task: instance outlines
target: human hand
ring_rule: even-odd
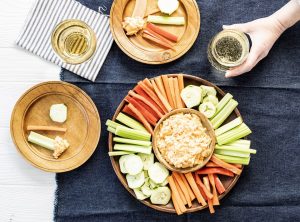
[[[266,57],[275,42],[283,32],[285,28],[275,17],[271,16],[262,18],[249,22],[241,24],[228,25],[224,25],[222,29],[235,29],[248,34],[250,37],[252,42],[252,46],[250,51],[248,57],[244,63],[237,67],[231,69],[226,72],[225,77],[232,77],[237,76],[250,71],[259,61]]]

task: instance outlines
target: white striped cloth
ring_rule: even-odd
[[[71,0],[37,0],[28,17],[24,27],[16,42],[18,45],[31,52],[62,67],[71,71],[83,77],[94,82],[98,74],[112,45],[113,41],[109,26],[109,18],[86,7],[78,2]],[[58,24],[67,19],[77,19],[83,21],[93,29],[96,35],[97,41],[96,51],[95,52],[91,59],[83,63],[76,65],[65,63],[54,51],[51,44],[51,35],[53,31]]]

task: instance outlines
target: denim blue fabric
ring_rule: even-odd
[[[269,55],[250,72],[240,77],[232,79],[225,79],[223,74],[219,73],[212,68],[207,60],[206,51],[207,44],[212,36],[221,29],[222,24],[229,24],[249,21],[261,17],[269,15],[285,4],[285,0],[272,1],[262,0],[243,1],[233,0],[222,1],[212,0],[202,0],[198,2],[201,12],[201,31],[195,44],[187,54],[178,60],[164,65],[152,66],[139,63],[128,57],[114,44],[94,84],[75,75],[66,70],[62,70],[61,74],[62,80],[70,82],[78,86],[88,93],[96,104],[101,116],[102,124],[102,132],[99,145],[90,159],[83,165],[77,169],[66,173],[57,174],[57,186],[55,213],[54,221],[92,221],[211,221],[247,221],[251,222],[270,221],[300,221],[300,195],[299,188],[300,176],[298,172],[300,168],[300,57],[300,25],[298,24],[284,33],[274,46]],[[220,86],[225,91],[232,93],[239,103],[239,108],[245,121],[254,132],[249,137],[252,141],[252,147],[257,150],[257,154],[252,156],[250,165],[246,167],[235,187],[221,202],[221,206],[216,208],[216,212],[213,216],[206,210],[186,215],[179,216],[158,212],[140,203],[128,193],[118,180],[113,170],[108,156],[107,133],[104,124],[107,119],[112,117],[116,108],[128,91],[138,80],[160,74],[182,72],[202,77]],[[80,0],[83,4],[95,10],[104,5],[109,9],[112,1]]]

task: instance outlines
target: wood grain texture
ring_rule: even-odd
[[[187,52],[191,48],[197,37],[200,29],[200,13],[196,1],[192,0],[181,0],[179,7],[171,16],[184,16],[186,23],[184,26],[162,25],[161,27],[165,30],[179,37],[179,41],[175,43],[172,49],[163,49],[158,45],[143,38],[140,31],[137,35],[127,36],[123,30],[122,23],[125,17],[131,16],[135,5],[135,0],[115,0],[111,8],[110,15],[110,27],[115,41],[122,51],[132,58],[140,62],[148,64],[161,64],[173,61],[179,58]],[[157,5],[156,1],[148,0],[147,9],[146,14]],[[163,15],[159,12],[154,15]]]
[[[184,86],[191,85],[205,85],[213,87],[217,90],[217,95],[220,100],[225,94],[220,88],[208,81],[195,76],[183,74],[184,82]],[[133,190],[128,187],[126,180],[125,175],[121,173],[119,165],[119,160],[118,162],[119,157],[110,157],[113,168],[118,178],[122,184],[131,195],[136,198]],[[220,174],[220,178],[226,190],[223,194],[219,196],[220,201],[234,186],[239,179],[239,175],[235,175],[233,178],[229,177],[224,177]],[[147,199],[145,200],[139,200],[144,204],[150,207],[159,211],[171,213],[176,213],[173,205],[170,201],[166,206],[154,205]],[[195,212],[207,208],[207,206],[202,206],[197,203],[199,202],[194,201],[191,208],[187,209],[187,212]],[[225,122],[226,123],[232,120],[238,116],[241,116],[239,110],[236,108],[233,113],[229,116]],[[115,121],[118,114],[123,108],[125,104],[126,104],[124,99],[120,104],[116,110],[112,120]],[[109,133],[108,143],[109,145],[109,151],[113,151],[114,142],[112,141],[113,137],[112,133]],[[167,77],[178,77],[178,74],[168,74]]]

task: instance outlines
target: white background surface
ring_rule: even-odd
[[[43,60],[17,47],[14,43],[23,25],[29,11],[35,0],[0,0],[0,222],[14,222],[18,221],[27,222],[40,222],[53,220],[54,201],[54,194],[56,186],[55,179],[55,174],[44,172],[33,167],[18,153],[12,142],[9,129],[10,117],[14,104],[24,91],[34,85],[43,81],[59,79],[59,67]]]

